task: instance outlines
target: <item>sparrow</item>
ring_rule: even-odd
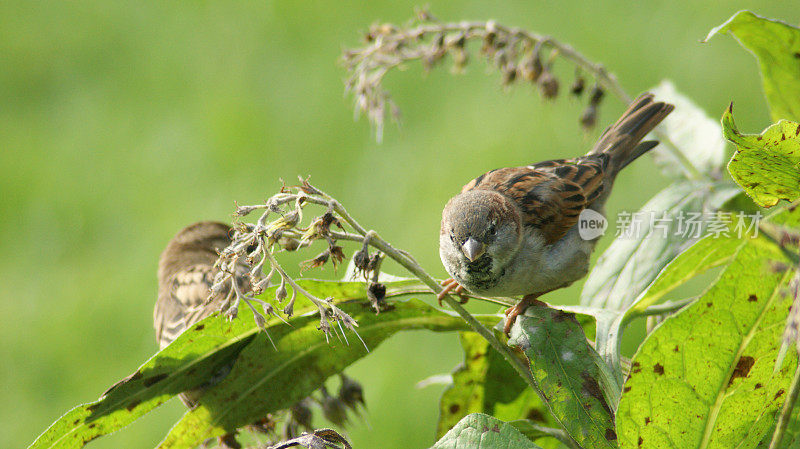
[[[160,257],[158,268],[158,296],[153,315],[156,338],[161,350],[173,341],[186,329],[219,309],[229,292],[229,284],[212,298],[210,290],[218,270],[215,265],[220,252],[231,243],[231,227],[220,222],[204,221],[187,226],[176,234],[170,241]],[[237,269],[236,280],[245,291],[249,290],[246,267],[242,266]]]
[[[523,296],[522,300],[506,311],[504,332],[508,335],[516,317],[543,294],[566,287],[587,274],[590,256],[599,237],[591,240],[581,238],[578,228],[579,217],[584,210],[592,210],[603,215],[603,207],[618,172],[634,160],[656,146],[658,141],[640,141],[674,109],[674,105],[654,101],[652,94],[645,94],[638,97],[616,123],[606,129],[592,149],[584,156],[571,159],[550,160],[526,166],[492,170],[470,181],[443,209],[440,231],[440,257],[451,278],[441,284],[445,287],[438,296],[439,302],[451,291],[462,294],[466,291],[482,296]]]
[[[158,280],[158,294],[153,317],[156,339],[161,349],[165,348],[185,330],[220,308],[230,293],[230,284],[226,285],[221,291],[212,296],[210,290],[219,269],[215,265],[220,252],[231,243],[232,229],[226,224],[209,221],[202,221],[185,227],[170,240],[160,257],[157,274]],[[182,393],[179,397],[187,407],[194,408],[204,389],[220,381],[230,370],[232,366],[224,366],[205,384],[195,389]],[[249,281],[247,277],[247,268],[243,265],[237,268],[235,278],[241,289],[249,290]]]

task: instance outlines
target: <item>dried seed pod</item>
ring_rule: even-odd
[[[371,282],[367,290],[367,297],[373,307],[378,314],[385,303],[386,288],[384,284],[381,283]]]
[[[365,406],[364,394],[362,385],[353,379],[341,374],[341,383],[338,396],[351,410],[356,411],[359,404]]]
[[[363,272],[367,272],[370,261],[370,256],[366,249],[367,248],[363,248],[356,252],[353,257],[353,261],[356,269]]]
[[[324,415],[327,420],[336,425],[341,427],[345,426],[348,420],[347,417],[347,406],[342,400],[337,397],[331,396],[324,386],[319,389],[322,394],[322,398],[320,401],[320,405]]]
[[[541,75],[538,80],[538,84],[540,91],[542,95],[545,99],[554,99],[557,97],[559,89],[559,82],[552,74],[549,70],[545,70]]]
[[[578,75],[575,79],[570,89],[570,91],[573,95],[578,97],[581,96],[585,89],[585,80],[582,76]]]
[[[597,110],[596,106],[590,104],[583,112],[580,118],[580,122],[584,129],[587,131],[591,130],[595,126],[597,119]]]
[[[604,95],[604,91],[599,85],[595,85],[592,89],[590,96],[590,106],[598,106],[600,103]]]
[[[336,265],[340,263],[345,259],[345,255],[341,246],[334,245],[329,248],[330,253],[332,262]]]
[[[301,268],[302,270],[321,267],[329,260],[331,254],[330,249],[326,249],[315,257],[315,258],[305,261],[301,263]]]
[[[532,53],[527,57],[526,57],[521,66],[521,74],[524,79],[530,82],[536,82],[539,78],[544,70],[538,51]]]
[[[283,311],[286,316],[289,317],[293,316],[293,309],[296,298],[296,291],[297,290],[293,289],[291,298],[287,304],[284,308]]]
[[[285,278],[281,277],[281,281],[278,288],[276,290],[276,297],[277,301],[281,302],[286,298],[288,294],[287,292]]]
[[[514,64],[510,62],[506,64],[501,68],[502,76],[502,82],[503,86],[507,86],[511,84],[515,81],[517,73],[517,68]]]
[[[290,419],[299,426],[304,427],[305,429],[310,431],[312,428],[311,423],[313,416],[312,411],[308,403],[307,399],[303,399],[292,406],[290,410]]]

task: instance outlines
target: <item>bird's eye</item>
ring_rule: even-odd
[[[496,235],[496,227],[494,223],[490,225],[488,230],[489,234],[493,236]]]

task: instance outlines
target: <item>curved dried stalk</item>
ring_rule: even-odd
[[[572,47],[549,36],[499,24],[494,21],[439,22],[425,10],[417,14],[419,19],[404,26],[389,24],[373,25],[365,35],[365,46],[343,51],[343,62],[350,75],[346,82],[346,91],[354,93],[356,113],[364,112],[375,127],[377,138],[381,140],[386,115],[398,121],[401,112],[382,83],[385,75],[391,70],[413,61],[421,61],[427,70],[439,65],[449,54],[452,58],[454,72],[460,72],[469,62],[469,52],[467,46],[470,41],[482,41],[481,52],[489,64],[501,71],[504,86],[521,80],[535,84],[544,98],[553,99],[559,94],[559,82],[552,71],[553,64],[560,57],[575,66],[575,78],[570,90],[573,95],[582,96],[587,85],[587,77],[593,80],[586,107],[579,120],[586,129],[593,128],[597,121],[597,108],[606,90],[628,105],[632,99],[612,74],[601,64],[593,62]],[[690,179],[702,179],[703,175],[677,147],[666,134],[657,129],[653,132],[679,162]]]

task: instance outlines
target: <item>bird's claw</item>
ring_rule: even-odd
[[[441,282],[440,286],[441,285],[445,288],[437,295],[437,299],[440,307],[443,306],[442,302],[445,296],[446,296],[452,292],[458,295],[460,304],[466,304],[470,298],[466,294],[466,289],[457,282],[452,277]]]

